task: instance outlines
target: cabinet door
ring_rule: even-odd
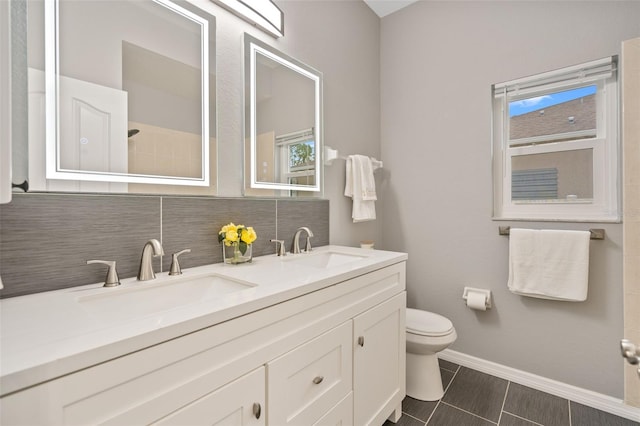
[[[354,318],[354,425],[382,425],[385,421],[401,403],[405,395],[405,382],[406,346],[405,327],[406,293],[402,293],[376,306]]]
[[[265,368],[261,367],[197,400],[155,423],[157,425],[197,425],[242,426],[248,425],[255,426],[265,425]]]

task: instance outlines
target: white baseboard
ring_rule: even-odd
[[[437,354],[439,358],[479,371],[563,398],[625,418],[636,421],[640,421],[640,409],[625,404],[622,400],[564,383],[526,372],[448,349]]]

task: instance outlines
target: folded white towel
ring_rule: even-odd
[[[375,183],[372,164],[370,157],[359,155],[350,155],[346,161],[346,182],[344,195],[352,198],[353,202],[352,213],[352,218],[354,223],[376,219],[375,202],[377,195],[375,189]]]
[[[526,296],[555,300],[576,301],[583,301],[587,299],[589,263],[589,249],[590,231],[580,231],[512,229],[510,230],[509,253],[509,273],[508,288],[514,293]]]

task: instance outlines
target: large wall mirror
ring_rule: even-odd
[[[322,196],[322,174],[322,74],[314,69],[245,34],[244,48],[245,54],[245,195],[280,196]]]
[[[25,2],[26,38],[26,59],[23,85],[26,89],[25,141],[14,140],[14,144],[24,142],[29,149],[18,148],[16,154],[28,159],[14,162],[14,169],[28,169],[26,178],[32,190],[149,193],[180,193],[202,195],[216,195],[216,177],[215,18],[190,4],[179,0],[36,0]],[[14,68],[14,75],[21,71]]]

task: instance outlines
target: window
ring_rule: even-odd
[[[619,175],[618,140],[618,94],[616,70],[616,56],[530,77],[493,85],[493,159],[494,181],[494,219],[562,220],[581,221],[620,221],[618,186]]]
[[[278,153],[278,163],[285,166],[280,168],[281,172],[280,181],[296,185],[315,185],[315,173],[316,167],[315,154],[315,132],[313,128],[276,137],[276,145]]]

